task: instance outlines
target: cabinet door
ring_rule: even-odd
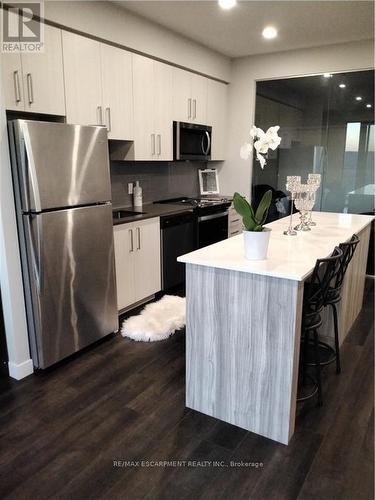
[[[24,111],[24,100],[23,81],[21,59],[21,54],[12,54],[1,54],[1,69],[3,86],[5,97],[5,108],[8,110],[17,110]]]
[[[192,89],[191,93],[192,97],[192,116],[193,122],[200,124],[206,124],[207,118],[207,93],[208,79],[199,75],[191,74],[192,82]]]
[[[173,72],[173,121],[192,122],[192,107],[191,84],[191,73],[174,67]]]
[[[4,94],[5,96],[5,108],[9,110],[17,110],[24,111],[24,103],[23,80],[22,73],[21,54],[11,53],[1,53],[0,57],[1,65],[1,74]],[[18,22],[18,15],[11,11],[9,11],[10,21],[15,27]]]
[[[227,85],[209,79],[208,84],[207,115],[207,124],[212,126],[212,135],[211,160],[222,160],[225,158],[226,146],[227,100]]]
[[[45,51],[37,54],[27,53],[22,53],[22,62],[25,96],[25,111],[57,115],[65,115],[64,79],[63,70],[61,30],[44,24],[45,47]]]
[[[117,305],[119,311],[134,303],[135,301],[134,274],[135,258],[135,245],[133,224],[122,224],[120,225],[114,226],[114,238],[115,260],[117,291]]]
[[[102,81],[104,121],[108,130],[108,139],[133,140],[133,97],[132,74],[132,54],[123,50],[104,44],[100,44]]]
[[[100,60],[100,43],[96,41],[78,35],[63,31],[63,53],[65,84],[66,106],[67,123],[86,125],[100,125],[104,124],[104,119],[102,105],[102,94]]]
[[[154,124],[154,130],[156,134],[156,159],[160,160],[169,161],[173,161],[173,131],[172,106],[173,70],[171,66],[154,61],[154,66],[154,115],[155,119]]]
[[[156,134],[154,128],[154,73],[153,60],[139,55],[133,55],[133,85],[134,107],[134,156],[135,160],[145,160],[145,161],[157,159],[156,152]]]
[[[161,290],[160,243],[160,222],[159,218],[154,218],[134,223],[135,233],[135,246],[136,250],[135,257],[136,262],[135,283],[135,300],[139,301]]]

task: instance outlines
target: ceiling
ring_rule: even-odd
[[[287,1],[281,0],[275,1],[267,0],[259,1],[239,0],[237,6],[228,11],[221,10],[216,1],[194,0],[185,0],[147,1],[140,0],[136,1],[119,1],[114,3],[171,30],[232,58],[237,57],[325,45],[349,41],[369,39],[374,37],[374,2],[341,0],[337,1],[317,1],[303,0]],[[279,30],[279,37],[273,40],[264,40],[260,34],[266,25],[272,25]]]

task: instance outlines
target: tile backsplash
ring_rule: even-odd
[[[128,195],[128,183],[137,181],[138,179],[143,190],[143,203],[182,196],[194,197],[199,196],[199,187],[198,172],[199,168],[206,168],[206,164],[189,162],[155,162],[151,163],[141,162],[131,162],[111,161],[110,166],[112,190],[112,202],[115,207],[126,207],[132,205],[132,195]]]

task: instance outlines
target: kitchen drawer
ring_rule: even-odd
[[[236,236],[242,233],[242,228],[239,230],[232,231],[228,233],[228,238],[230,238],[234,236]]]
[[[242,230],[243,225],[242,220],[241,218],[238,220],[231,222],[230,220],[228,224],[228,229],[229,231],[238,230]]]

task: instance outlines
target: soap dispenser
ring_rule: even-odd
[[[141,207],[142,205],[142,189],[139,184],[139,181],[136,181],[136,184],[133,191],[133,203],[135,207]]]

